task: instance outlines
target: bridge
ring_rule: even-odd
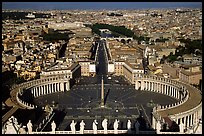
[[[106,39],[111,40],[117,40],[121,42],[122,42],[123,39],[125,42],[133,41],[133,37],[107,37],[105,38],[101,38],[101,40],[108,40]]]

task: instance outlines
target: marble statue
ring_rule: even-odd
[[[114,130],[118,130],[119,124],[119,120],[115,119],[114,126]]]
[[[20,129],[16,127],[19,127],[15,125],[17,124],[13,122],[16,122],[16,119],[15,121],[13,116],[11,116],[8,120],[5,125],[5,128],[4,133],[7,134],[18,134],[17,130]]]
[[[19,129],[19,134],[26,134],[27,133],[25,129],[26,127],[27,126],[23,126],[23,127]]]
[[[115,119],[115,121],[113,125],[114,129],[114,134],[117,134],[118,133],[119,121],[120,120]]]
[[[109,120],[105,119],[102,121],[102,128],[103,126],[104,130],[108,130],[107,129],[108,122],[107,121]]]
[[[94,120],[93,124],[92,125],[94,132],[94,134],[97,134],[97,124],[98,124],[97,120]]]
[[[72,122],[70,125],[72,133],[73,134],[75,134],[76,131],[75,126],[76,124],[73,119]]]
[[[55,132],[56,126],[55,122],[53,120],[52,124],[51,122],[52,132]]]
[[[105,118],[102,122],[102,126],[104,130],[104,134],[107,134],[107,130],[108,120],[106,119]]]
[[[140,125],[138,121],[136,121],[135,126],[136,134],[139,134],[139,127]]]
[[[128,120],[127,125],[127,129],[130,130],[131,130],[131,122],[132,121]]]
[[[83,134],[85,126],[85,124],[83,120],[80,122],[80,134]]]
[[[179,129],[181,133],[184,133],[184,124],[181,122],[179,125]]]
[[[32,126],[33,126],[31,122],[31,120],[29,120],[28,124],[27,122],[28,134],[31,134],[32,132]]]
[[[161,129],[161,124],[159,120],[156,125],[156,129],[157,133],[159,133]]]

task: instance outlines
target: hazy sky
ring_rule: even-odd
[[[30,9],[39,10],[58,9],[62,9],[60,10],[67,9],[138,9],[157,8],[177,8],[181,7],[198,8],[202,8],[202,2],[2,2],[2,9]]]

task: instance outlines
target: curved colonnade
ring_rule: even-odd
[[[165,122],[164,119],[166,117],[170,118],[171,120],[176,122],[178,125],[183,124],[185,129],[195,126],[199,123],[199,119],[203,118],[202,117],[202,100],[201,91],[194,87],[190,85],[183,82],[168,79],[161,77],[143,75],[145,76],[139,77],[138,76],[135,80],[135,89],[138,89],[142,91],[152,91],[158,93],[159,93],[173,97],[179,100],[179,101],[173,104],[167,105],[162,105],[164,106],[159,105],[153,109],[152,126],[155,129],[161,129],[156,127],[158,122],[163,123]]]
[[[34,98],[38,97],[42,95],[51,94],[51,93],[69,91],[70,89],[70,77],[67,75],[59,75],[56,77],[49,77],[41,79],[39,79],[22,83],[23,84],[16,85],[11,88],[12,89],[11,94],[11,99],[14,103],[14,104],[20,108],[26,109],[32,109],[37,108],[37,106],[32,104],[27,103],[29,102],[24,101],[18,97],[21,95],[26,91],[31,91],[32,94]]]

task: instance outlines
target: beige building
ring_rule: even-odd
[[[69,82],[71,88],[72,87],[76,81],[76,77],[77,78],[81,76],[81,65],[80,67],[79,63],[71,63],[66,62],[62,63],[57,63],[53,66],[41,72],[40,77],[41,78],[46,78],[51,76],[56,77],[59,75],[65,75],[67,79],[68,77],[70,82],[70,84]]]
[[[186,82],[190,84],[193,84],[198,85],[199,84],[201,79],[202,79],[202,72],[201,71],[195,72],[191,72],[183,70],[181,70],[179,74],[179,80]]]
[[[190,64],[188,65],[183,65],[182,64],[181,69],[179,73],[179,80],[186,82],[190,84],[194,84],[198,85],[201,79],[202,79],[202,75],[201,66],[196,64]]]
[[[134,82],[134,80],[135,78],[141,76],[139,75],[144,73],[144,70],[142,66],[140,65],[133,65],[126,61],[126,62],[121,61],[119,62],[114,62],[115,68],[115,75],[120,76],[118,75],[123,75],[129,82],[133,84]]]
[[[81,67],[81,76],[90,76],[89,67],[91,62],[89,61],[79,61],[79,63]]]

